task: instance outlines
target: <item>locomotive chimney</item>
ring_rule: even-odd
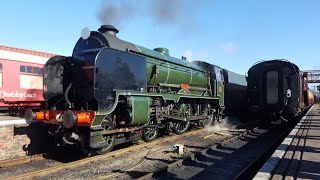
[[[115,37],[116,37],[116,34],[120,31],[113,26],[111,25],[103,25],[97,30],[102,33],[111,35]]]

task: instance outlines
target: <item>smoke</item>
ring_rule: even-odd
[[[242,124],[241,123],[237,117],[235,117],[229,116],[231,117],[227,117],[227,118],[222,120],[222,122],[218,123],[216,123],[212,126],[208,126],[204,128],[209,132],[220,131],[225,131],[229,130],[236,129],[238,125]]]
[[[169,25],[176,24],[182,21],[180,19],[183,15],[188,13],[189,7],[185,1],[179,0],[162,0],[160,1],[152,1],[150,5],[149,11],[148,15],[149,14],[155,24],[165,25]]]
[[[100,9],[97,15],[99,20],[102,25],[108,25],[106,24],[114,25],[118,27],[120,27],[122,26],[131,19],[135,18],[138,14],[138,10],[132,6],[132,4],[126,1],[120,4],[116,4],[112,3],[109,1],[103,1]]]
[[[137,1],[132,1],[120,1],[116,2],[108,1],[102,1],[101,7],[98,11],[97,16],[101,24],[111,24],[117,26],[122,26],[127,24],[131,22],[132,20],[140,18],[146,18],[150,20],[153,25],[158,26],[165,27],[176,30],[179,32],[183,31],[184,33],[193,32],[197,31],[197,28],[199,28],[197,18],[195,18],[195,9],[203,7],[201,6],[206,5],[206,0],[199,1],[193,0],[167,0]]]

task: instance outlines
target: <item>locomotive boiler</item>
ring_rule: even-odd
[[[58,145],[78,145],[85,151],[94,151],[101,154],[110,151],[115,144],[133,140],[141,137],[148,142],[157,137],[159,129],[171,130],[178,134],[187,131],[191,123],[203,126],[211,124],[214,120],[218,120],[221,113],[224,109],[224,87],[223,70],[217,67],[212,71],[207,71],[205,64],[200,62],[196,63],[189,62],[184,59],[178,59],[170,56],[168,49],[164,48],[149,49],[120,39],[115,35],[119,32],[114,26],[104,25],[97,31],[90,31],[84,29],[82,36],[76,43],[71,57],[56,56],[51,58],[45,65],[44,78],[44,97],[46,101],[46,109],[39,112],[27,111],[25,117],[27,123],[29,124],[35,121],[42,122],[49,125],[50,134],[56,137]]]

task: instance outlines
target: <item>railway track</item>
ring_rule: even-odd
[[[44,154],[39,154],[37,155],[27,156],[11,159],[5,160],[1,160],[0,163],[0,168],[7,168],[13,166],[15,166],[28,163],[36,161],[44,160],[45,159]]]
[[[112,171],[106,172],[105,171],[105,175],[98,176],[94,178],[101,180],[106,179],[132,179],[130,178],[137,179],[152,179],[154,176],[157,177],[157,175],[162,174],[167,170],[172,169],[173,167],[181,165],[181,163],[190,158],[193,158],[197,155],[193,154],[178,158],[177,157],[178,160],[170,162],[170,161],[165,162],[165,166],[164,164],[160,165],[160,168],[156,168],[152,170],[154,172],[144,172],[148,170],[146,170],[146,166],[150,166],[150,163],[146,163],[146,161],[155,160],[153,159],[148,157],[150,151],[148,151],[148,153],[139,161],[135,164],[118,172],[116,171],[110,172]],[[216,144],[213,146],[219,146],[228,142],[234,141],[242,136],[248,132],[250,130],[245,130],[241,129],[243,130],[233,131],[229,131],[232,135],[215,131],[208,135],[201,137],[204,139],[206,139],[214,135],[223,136],[228,136],[222,141],[213,143]],[[205,149],[211,147],[211,145],[209,146],[202,149]],[[137,172],[141,172],[139,173],[130,173],[135,171]],[[140,173],[143,176],[139,176]]]
[[[157,177],[161,177],[161,175],[166,175],[166,174],[174,171],[175,169],[176,168],[183,167],[187,161],[194,161],[198,159],[200,155],[201,156],[206,156],[207,158],[207,151],[219,148],[221,148],[221,146],[225,146],[228,143],[236,141],[239,139],[243,138],[245,135],[251,131],[254,131],[254,129],[252,130],[248,130],[243,132],[238,135],[224,141],[220,143],[218,143],[214,145],[209,148],[202,151],[198,153],[185,158],[174,162],[167,165],[167,167],[157,170],[159,171],[149,173],[145,175],[138,178],[136,178],[142,180],[147,179],[151,179]],[[102,177],[98,179],[105,179],[107,178]]]
[[[6,179],[28,179],[39,178],[44,177],[51,174],[68,169],[77,168],[77,167],[86,165],[98,161],[105,160],[118,157],[125,153],[130,152],[128,153],[143,149],[151,148],[165,142],[172,142],[176,139],[180,137],[187,137],[194,136],[202,132],[203,132],[207,131],[204,129],[195,129],[197,130],[190,131],[182,135],[173,135],[166,137],[160,138],[154,141],[147,143],[143,143],[139,145],[136,145],[125,148],[110,152],[104,155],[101,155],[90,157],[83,159],[63,164],[59,163],[58,165],[52,167],[40,169],[32,172],[24,173],[21,174],[16,176],[6,177]],[[34,160],[36,159],[25,157],[27,158],[23,158],[17,159],[13,161],[7,161],[6,165],[1,166],[3,167],[6,166],[10,166],[18,164],[20,162],[25,162],[23,163],[29,162]],[[214,134],[222,134],[217,132],[214,132],[209,134],[207,138],[209,139]],[[39,155],[39,156],[36,157],[40,160],[44,158],[43,157]]]
[[[180,160],[178,160],[169,164],[165,167],[157,171],[146,174],[136,179],[190,179],[194,178],[199,179],[251,179],[266,160],[278,146],[291,130],[292,126],[282,129],[277,128],[266,131],[256,128],[250,131],[246,131],[238,136],[228,139],[221,143],[216,144],[196,154]],[[109,179],[102,177],[98,179]]]
[[[291,127],[289,127],[285,130],[279,130],[279,127],[269,130],[265,130],[257,128],[235,130],[229,130],[225,129],[208,133],[206,129],[199,129],[188,132],[182,135],[174,135],[155,140],[155,141],[132,146],[114,151],[107,154],[87,158],[68,163],[21,174],[16,176],[7,177],[7,179],[61,179],[75,179],[79,178],[84,179],[128,179],[132,178],[137,179],[170,179],[174,178],[189,179],[195,177],[206,178],[215,177],[215,179],[232,179],[253,177],[255,171],[271,152],[286,135]],[[191,148],[196,149],[182,156],[173,155],[170,149],[174,143],[182,140],[180,139],[191,139],[188,137],[198,137],[197,141],[210,141],[210,143],[201,147],[193,146],[186,146],[187,151]],[[165,152],[176,157],[167,159],[162,157]]]
[[[6,168],[19,165],[25,164],[37,161],[45,160],[47,157],[49,153],[54,153],[52,152],[46,152],[48,153],[43,153],[34,155],[21,157],[17,158],[2,160],[0,160],[0,168]],[[194,132],[201,131],[201,129],[197,129],[193,130],[184,134],[184,135],[191,134]],[[158,138],[158,140],[153,141],[152,143],[157,143],[159,139],[161,141],[163,138],[165,138],[167,137],[162,137],[162,138]],[[173,134],[169,135],[169,138],[176,138],[174,137],[179,135],[172,135]],[[140,145],[142,141],[142,143],[147,143],[141,140]],[[97,155],[100,156],[105,156],[103,155]]]

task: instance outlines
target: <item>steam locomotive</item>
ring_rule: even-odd
[[[256,64],[249,69],[247,80],[248,84],[247,89],[249,111],[253,114],[259,114],[260,117],[264,117],[266,122],[269,123],[275,121],[290,121],[305,109],[314,103],[313,93],[308,88],[308,80],[307,73],[301,73],[298,66],[286,60],[277,59],[275,60],[264,61]],[[260,115],[264,114],[264,116]]]
[[[44,97],[46,101],[46,109],[36,112],[29,110],[25,113],[25,119],[28,124],[35,122],[42,122],[47,125],[50,134],[54,136],[58,145],[77,145],[84,151],[93,151],[100,154],[108,152],[117,144],[142,138],[146,141],[150,141],[156,138],[160,129],[164,129],[179,134],[186,132],[189,128],[191,123],[201,126],[206,126],[219,119],[223,112],[234,111],[243,106],[239,104],[245,102],[246,82],[245,77],[231,72],[214,65],[202,61],[188,62],[185,58],[179,59],[170,56],[168,49],[164,48],[149,49],[120,39],[115,35],[119,32],[113,25],[103,25],[96,31],[91,31],[85,28],[80,39],[76,43],[71,57],[55,56],[49,59],[44,67]],[[234,92],[234,101],[225,97],[225,93],[230,94]]]

